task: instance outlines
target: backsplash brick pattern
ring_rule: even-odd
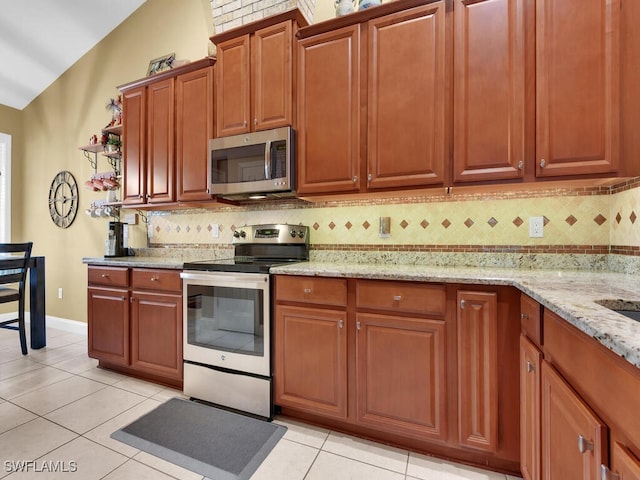
[[[149,246],[201,246],[229,245],[234,229],[245,224],[268,223],[304,224],[311,226],[311,241],[313,249],[361,249],[435,251],[548,252],[602,253],[612,245],[620,247],[636,247],[640,245],[640,220],[634,219],[640,209],[640,188],[632,188],[613,195],[605,195],[589,191],[579,195],[545,196],[536,191],[530,195],[494,194],[482,197],[414,197],[371,201],[329,202],[315,204],[297,201],[222,208],[215,210],[198,210],[149,213],[149,227],[153,233],[149,240]],[[529,238],[529,220],[530,216],[543,216],[545,220],[544,238]],[[378,234],[379,217],[391,216],[391,237],[381,239]],[[219,237],[212,237],[213,224],[219,224]]]

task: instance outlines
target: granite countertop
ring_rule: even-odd
[[[130,256],[126,257],[109,257],[111,258],[99,257],[91,258],[87,257],[83,258],[82,263],[100,266],[120,267],[147,268],[182,269],[184,263],[191,260],[183,258],[158,256],[156,257],[146,256]]]
[[[271,273],[277,274],[400,280],[514,286],[531,297],[632,364],[640,368],[640,322],[632,320],[594,302],[601,300],[624,300],[640,302],[640,282],[637,276],[617,273],[576,271],[527,270],[515,269],[438,267],[422,265],[337,264],[318,262],[305,262],[271,268]]]

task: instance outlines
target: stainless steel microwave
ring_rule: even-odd
[[[213,139],[209,141],[210,161],[210,193],[219,197],[235,199],[260,198],[267,196],[294,196],[295,171],[294,173],[295,157],[294,132],[290,126],[274,129]]]

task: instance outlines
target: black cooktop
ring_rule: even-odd
[[[239,258],[220,259],[188,262],[183,265],[184,270],[215,272],[231,272],[254,273],[268,273],[270,268],[275,266],[299,262],[299,259],[294,260],[274,259],[259,259],[244,257],[237,257]]]

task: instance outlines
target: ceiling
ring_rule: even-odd
[[[3,64],[0,74],[0,104],[22,110],[81,57],[145,2],[147,0],[0,0],[0,58]]]

